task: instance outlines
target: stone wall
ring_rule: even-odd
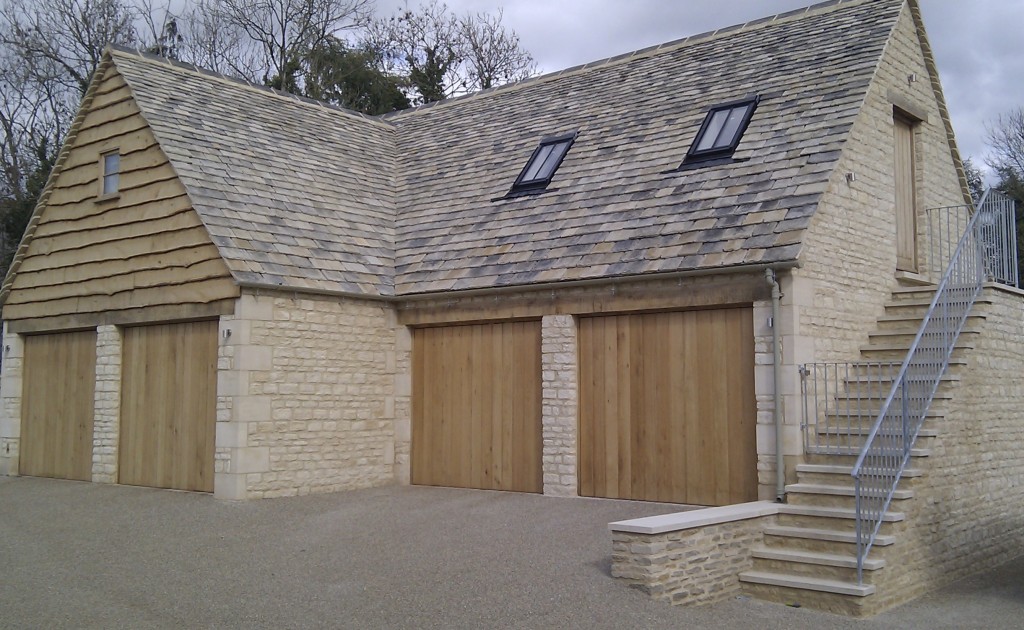
[[[751,550],[762,542],[764,528],[775,523],[777,508],[773,503],[762,503],[698,510],[681,514],[681,524],[663,531],[644,533],[624,530],[629,523],[612,523],[612,576],[627,581],[655,599],[677,604],[706,604],[724,600],[740,591],[739,574],[752,566]],[[725,518],[701,518],[705,514],[734,514]],[[656,519],[637,519],[634,523]]]
[[[861,110],[806,237],[802,268],[794,272],[795,282],[808,285],[796,288],[805,303],[798,309],[797,334],[807,341],[797,350],[796,362],[855,360],[897,283],[896,265],[893,112],[897,107],[925,119],[915,125],[916,181],[918,212],[918,260],[923,272],[927,257],[925,231],[927,209],[965,203],[936,97],[909,8],[905,7]]]
[[[577,426],[578,380],[577,329],[575,318],[570,315],[550,315],[542,318],[542,424],[543,446],[542,458],[544,494],[556,496],[576,496],[578,491],[577,478]]]
[[[943,407],[944,417],[938,422],[930,421],[924,426],[938,430],[938,437],[932,439],[933,456],[912,462],[925,473],[910,485],[916,497],[901,503],[900,508],[908,514],[904,526],[897,531],[897,542],[881,554],[888,561],[872,603],[873,611],[882,610],[957,579],[1001,564],[1024,553],[1024,432],[1024,292],[987,287],[981,297],[993,300],[991,304],[979,303],[974,309],[987,317],[979,327],[981,333],[970,338],[976,347],[966,353],[967,366],[959,369],[960,384],[953,389],[953,399]]]
[[[24,354],[24,346],[21,336],[11,333],[8,328],[9,324],[5,322],[3,326],[3,346],[0,350],[3,354],[0,358],[0,465],[0,475],[17,475],[19,471],[19,452],[22,388],[22,374]]]
[[[399,331],[390,306],[366,300],[302,295],[246,293],[241,298],[234,317],[221,319],[222,336],[229,340],[222,346],[218,392],[217,477],[216,493],[226,498],[254,498],[328,492],[388,484],[408,477],[409,389],[409,345],[406,331]]]
[[[97,328],[96,369],[96,380],[94,398],[93,439],[93,461],[92,478],[93,482],[116,483],[118,478],[118,449],[120,433],[119,427],[121,386],[122,340],[121,331],[114,325],[102,325]]]

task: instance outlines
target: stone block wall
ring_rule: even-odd
[[[775,508],[769,504],[759,510],[768,514],[671,530],[660,533],[640,533],[624,531],[612,531],[612,576],[627,581],[655,599],[683,605],[708,604],[723,600],[740,591],[739,573],[752,568],[751,550],[762,542],[764,528],[775,523]],[[713,508],[684,513],[695,517],[722,508]]]
[[[932,442],[932,456],[915,460],[913,466],[923,469],[923,476],[912,484],[916,497],[901,504],[908,517],[898,534],[896,544],[882,553],[888,565],[882,574],[872,606],[877,612],[966,576],[1002,564],[1024,553],[1024,404],[1024,292],[987,287],[982,296],[993,300],[993,304],[977,304],[975,309],[986,316],[979,335],[971,337],[975,347],[966,354],[968,365],[960,369],[960,384],[952,390],[953,398],[944,408],[945,415],[940,422],[930,421],[925,427],[936,429],[939,435]]]
[[[3,354],[0,358],[0,475],[17,475],[19,471],[19,453],[22,386],[22,376],[24,349],[22,338],[8,330],[6,321],[3,326],[3,346],[0,350]]]
[[[94,398],[93,439],[93,458],[92,481],[104,483],[116,483],[118,478],[118,456],[121,383],[122,343],[121,331],[114,325],[104,325],[97,328],[96,369],[96,380]]]
[[[915,126],[916,182],[918,213],[918,261],[925,280],[928,239],[924,235],[926,209],[965,203],[934,87],[931,82],[909,7],[905,7],[871,87],[804,241],[803,266],[793,273],[798,282],[806,282],[807,304],[798,309],[797,334],[811,342],[797,349],[796,362],[856,360],[892,292],[898,284],[896,264],[893,112],[896,107],[925,118]]]
[[[366,300],[275,293],[259,295],[244,293],[233,317],[222,318],[222,339],[229,329],[220,357],[215,494],[227,498],[255,498],[329,492],[388,484],[407,477],[410,385],[408,340],[400,343],[408,333],[398,327],[389,305]]]
[[[577,332],[575,318],[570,315],[549,315],[542,318],[542,427],[543,447],[542,458],[544,494],[556,496],[576,496],[578,491],[577,480],[577,438],[578,370]]]

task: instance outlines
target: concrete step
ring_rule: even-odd
[[[775,537],[785,539],[799,539],[856,545],[856,533],[852,532],[827,529],[812,528],[793,526],[785,526],[773,525],[765,528],[764,532],[765,536]],[[872,546],[879,547],[890,546],[895,543],[895,536],[889,535],[877,535]]]
[[[874,593],[875,589],[874,585],[858,585],[854,583],[832,580],[819,579],[803,576],[792,576],[780,573],[775,573],[755,571],[740,572],[740,581],[745,582],[769,585],[789,588],[824,592],[850,596],[865,597]]]

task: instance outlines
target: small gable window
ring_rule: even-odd
[[[541,189],[547,186],[575,139],[577,134],[570,134],[543,139],[516,180],[512,188],[513,192],[532,189]]]
[[[735,150],[747,127],[759,101],[758,96],[750,99],[717,105],[709,111],[687,155],[686,161],[690,162],[730,156]]]
[[[101,196],[115,195],[119,189],[120,159],[120,154],[116,151],[102,154],[100,160],[102,177],[101,188]]]

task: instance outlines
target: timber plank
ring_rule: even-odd
[[[19,472],[24,475],[89,481],[92,473],[93,421],[96,355],[96,335],[95,330],[25,336],[22,383],[22,409]]]
[[[756,406],[753,376],[753,334],[751,309],[747,307],[583,317],[579,321],[580,367],[580,491],[583,495],[709,505],[720,505],[756,499]]]
[[[213,491],[213,466],[216,411],[217,320],[124,328],[123,342],[121,433],[119,456],[119,481],[124,484],[207,492]]]
[[[540,328],[538,321],[413,329],[413,434],[412,477],[415,484],[536,492],[542,490],[540,417],[541,409],[540,366]]]

